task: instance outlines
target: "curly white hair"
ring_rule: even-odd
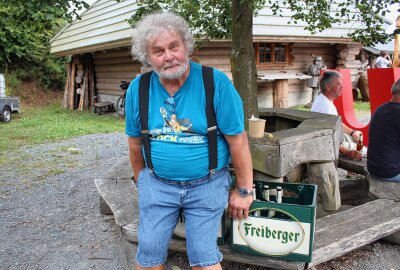
[[[187,22],[180,16],[174,13],[170,12],[164,12],[160,13],[156,13],[150,14],[146,16],[139,20],[133,29],[132,38],[132,46],[131,51],[133,58],[138,60],[145,65],[150,65],[148,60],[147,49],[148,42],[156,36],[165,31],[175,32],[180,34],[185,45],[188,50],[189,55],[193,52],[194,38],[192,33]]]

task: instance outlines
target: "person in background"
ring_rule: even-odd
[[[381,51],[380,55],[376,60],[374,67],[377,68],[386,68],[391,66],[392,65],[392,61],[390,57],[390,55],[388,51]]]
[[[337,110],[332,101],[342,95],[342,85],[341,74],[336,71],[325,71],[322,76],[320,82],[321,92],[316,99],[311,108],[311,111],[316,112],[329,114],[334,115],[338,115]],[[356,159],[360,160],[366,156],[367,150],[364,146],[360,152],[356,150],[359,139],[363,132],[359,131],[353,130],[343,123],[342,122],[343,141],[339,147],[339,151],[342,155]]]
[[[369,129],[369,136],[368,155],[367,166],[369,173],[383,180],[400,182],[400,78],[393,85],[391,90],[392,96],[390,101],[379,106],[372,116]]]
[[[215,88],[213,104],[217,125],[218,168],[209,171],[209,155],[207,133],[206,101],[201,65],[189,60],[193,49],[194,39],[187,23],[183,18],[175,14],[167,12],[147,15],[138,22],[133,30],[132,41],[132,55],[144,64],[150,65],[153,71],[150,77],[148,119],[148,130],[141,130],[139,107],[139,83],[143,75],[139,76],[132,81],[128,90],[126,100],[126,134],[128,135],[129,155],[138,191],[139,222],[138,235],[138,247],[136,257],[136,270],[147,269],[155,270],[164,269],[169,243],[181,213],[184,214],[186,229],[186,247],[190,265],[194,269],[221,270],[222,255],[217,246],[218,231],[223,213],[229,202],[229,215],[235,219],[247,218],[253,200],[252,193],[253,174],[252,163],[248,141],[244,126],[244,114],[242,100],[230,80],[223,72],[213,69],[214,83]],[[149,161],[142,155],[141,132],[149,133],[150,153],[153,168],[149,168]],[[236,188],[230,190],[231,180],[227,167],[230,158],[235,170],[236,180]]]

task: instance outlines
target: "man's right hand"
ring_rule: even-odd
[[[232,190],[230,191],[229,202],[229,215],[234,219],[236,219],[240,220],[244,218],[245,219],[248,217],[249,213],[249,209],[253,201],[253,196],[243,197],[242,198],[236,190]]]
[[[131,165],[134,175],[134,182],[137,183],[137,180],[139,176],[139,172],[145,167],[144,157],[143,159],[142,151],[141,138],[139,137],[128,137],[129,150],[129,154]]]
[[[350,150],[346,149],[346,152],[344,154],[345,156],[358,160],[362,160],[362,156],[361,152],[354,150]]]

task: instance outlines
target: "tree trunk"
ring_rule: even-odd
[[[248,130],[248,123],[247,119],[253,114],[258,118],[257,87],[257,77],[253,45],[253,31],[252,33],[254,3],[252,1],[232,0],[232,42],[231,63],[233,82],[241,97],[244,103],[245,125]]]

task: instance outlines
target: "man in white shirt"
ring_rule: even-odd
[[[390,56],[388,52],[389,51],[381,51],[380,56],[378,57],[374,66],[376,68],[385,68],[390,67],[390,66],[392,63]]]
[[[334,115],[338,115],[336,108],[333,103],[333,100],[341,96],[343,87],[341,78],[341,74],[335,71],[325,71],[322,76],[320,83],[321,93],[316,99],[311,108],[311,111],[316,112],[329,114]],[[364,147],[361,152],[356,151],[356,145],[359,139],[363,132],[359,131],[353,130],[347,126],[342,122],[342,128],[344,140],[339,147],[339,152],[344,155],[356,159],[362,159],[363,156],[366,156],[367,149]]]

